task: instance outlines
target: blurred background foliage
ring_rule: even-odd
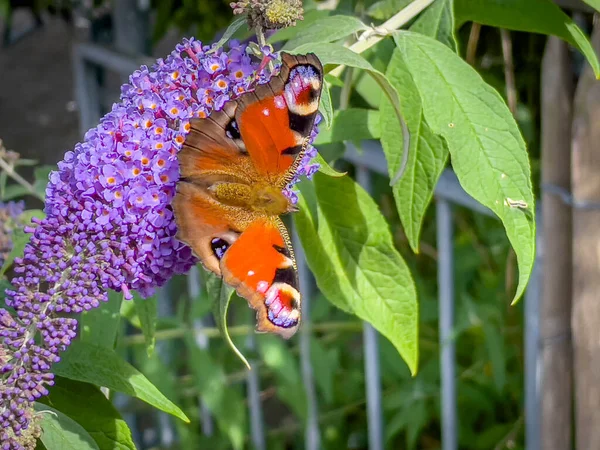
[[[455,217],[456,331],[460,449],[523,449],[523,303],[509,307],[516,284],[516,261],[500,222],[457,207]],[[175,427],[179,442],[171,448],[230,449],[232,439],[248,440],[247,401],[244,382],[246,370],[215,330],[208,293],[203,291],[194,299],[188,293],[186,277],[177,277],[168,287],[168,308],[154,298],[147,301],[159,309],[154,344],[142,336],[140,310],[113,295],[111,308],[122,315],[116,348],[136,365],[163,393],[184,410],[192,422],[188,425],[163,415],[140,401],[115,402],[126,417],[134,417],[142,439],[149,447],[164,448],[157,433],[164,418]],[[417,286],[420,306],[420,370],[414,379],[392,345],[381,338],[380,349],[386,446],[390,449],[434,449],[440,447],[440,347],[438,339],[437,261],[434,208],[430,208],[421,237],[421,253],[413,256],[401,226],[387,179],[375,177],[373,195],[390,223],[395,242],[409,265]],[[361,323],[318,296],[312,302],[312,319],[315,331],[311,341],[312,363],[317,384],[323,449],[360,448],[368,447],[364,367]],[[305,413],[297,340],[286,342],[274,336],[258,335],[253,349],[248,346],[246,334],[254,319],[243,300],[232,301],[231,334],[259,373],[269,449],[303,449]],[[517,108],[515,113],[529,150],[536,190],[539,173],[540,99],[539,83],[541,58],[546,38],[540,35],[512,32],[511,36],[516,79]],[[232,18],[228,0],[153,0],[151,4],[153,25],[152,40],[156,46],[174,28],[181,35],[193,35],[206,42],[218,38]],[[473,48],[468,58],[485,80],[505,96],[506,88],[500,30],[485,26],[474,43],[470,23],[458,30],[459,53],[464,57]],[[335,13],[358,15],[365,23],[382,23],[411,0],[340,0]],[[367,107],[379,104],[380,90],[369,77],[358,76],[350,96],[350,106]],[[35,10],[67,11],[71,8],[111,12],[109,5],[99,1],[85,3],[44,0],[29,2]],[[384,69],[394,47],[382,43],[365,54],[375,67]],[[214,434],[208,438],[199,427],[201,398],[211,410],[215,421]],[[2,178],[0,185],[0,201],[23,197],[25,193]],[[200,350],[192,331],[199,322],[209,328],[210,344]],[[306,0],[303,26],[328,13],[314,9],[316,0]],[[327,160],[337,159],[343,151],[342,142],[318,147]],[[9,7],[27,6],[27,1],[0,0],[0,7],[6,16]],[[332,87],[333,105],[338,105],[342,87]],[[48,176],[44,168],[36,170],[37,186]],[[353,170],[339,161],[338,169]],[[28,149],[15,149],[27,157]],[[88,321],[98,328],[99,321]]]

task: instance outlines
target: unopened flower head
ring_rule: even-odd
[[[190,129],[190,119],[207,117],[214,110],[221,109],[227,101],[268,80],[269,73],[256,73],[258,65],[246,53],[246,47],[232,41],[228,52],[202,45],[198,40],[184,40],[167,59],[159,59],[151,71],[145,66],[135,72],[121,90],[121,101],[69,152],[51,175],[46,194],[46,219],[33,219],[33,226],[24,229],[32,235],[22,257],[15,260],[12,289],[7,290],[6,304],[11,310],[0,309],[0,417],[2,450],[29,448],[31,432],[24,433],[31,421],[33,401],[48,393],[47,388],[53,384],[52,365],[60,360],[59,355],[77,335],[77,320],[67,315],[92,309],[107,300],[107,290],[123,291],[125,298],[131,298],[131,289],[147,296],[177,273],[184,273],[196,262],[189,248],[175,238],[176,228],[171,205],[179,175],[177,156]],[[315,150],[311,146],[298,171],[299,175],[312,175],[317,168],[309,162]],[[289,198],[296,199],[292,188],[298,177],[284,191]]]
[[[258,28],[272,30],[294,26],[298,20],[303,20],[303,13],[302,0],[242,0],[230,3],[233,10],[234,14],[246,14],[249,26],[252,28]]]

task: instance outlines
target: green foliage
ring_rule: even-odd
[[[101,386],[136,397],[159,409],[183,420],[189,423],[189,420],[182,410],[163,395],[145,376],[110,349],[81,341],[77,341],[71,344],[69,351],[65,352],[60,362],[53,367],[54,373],[68,379],[90,383]]]
[[[534,262],[535,234],[534,204],[529,163],[524,143],[516,123],[501,96],[481,79],[477,72],[445,46],[434,40],[412,32],[400,32],[394,38],[408,67],[423,102],[423,115],[433,132],[445,139],[451,155],[453,167],[463,187],[469,194],[496,213],[503,222],[519,262],[519,282],[515,296],[516,301],[525,290]],[[436,93],[435,98],[426,94],[433,89]],[[440,108],[440,103],[450,107]]]
[[[550,0],[455,0],[455,8],[456,22],[459,27],[466,21],[472,21],[487,25],[515,30],[531,32],[557,36],[580,50],[584,55],[592,67],[597,78],[600,78],[600,64],[591,43],[581,29],[555,4]]]
[[[413,250],[418,253],[421,227],[428,206],[431,200],[438,179],[446,164],[448,153],[444,140],[432,131],[425,119],[421,100],[416,86],[399,49],[395,49],[386,74],[401,96],[402,111],[407,124],[411,139],[406,172],[399,182],[393,186],[393,193],[405,233]],[[392,115],[392,106],[388,101],[381,104],[380,127],[382,131],[381,142],[387,159],[390,176],[397,173],[401,165],[401,156],[398,150],[399,143],[403,141],[403,130]]]
[[[41,440],[47,450],[100,450],[98,445],[82,426],[61,412],[49,406],[39,403],[35,403],[35,412],[41,416],[40,425],[42,429]]]
[[[319,290],[311,299],[310,359],[316,387],[323,448],[367,448],[365,381],[360,319],[369,322],[384,336],[379,347],[381,366],[386,448],[440,448],[440,374],[434,213],[429,207],[439,176],[450,162],[464,189],[496,214],[500,221],[455,208],[455,266],[457,375],[460,449],[495,449],[509,433],[516,448],[522,448],[523,305],[507,307],[508,302],[523,295],[534,259],[535,220],[531,168],[537,166],[539,55],[543,38],[527,34],[514,35],[520,98],[515,121],[499,93],[505,90],[501,64],[468,66],[459,55],[466,44],[466,21],[528,32],[559,36],[580,50],[598,74],[600,66],[585,35],[566,14],[548,0],[437,0],[415,17],[370,48],[347,49],[364,31],[377,35],[381,23],[395,16],[410,0],[341,0],[334,11],[315,8],[320,2],[306,2],[305,19],[298,26],[273,33],[267,40],[294,53],[316,52],[327,71],[320,110],[324,118],[316,144],[320,151],[321,173],[301,185],[300,211],[293,219]],[[250,440],[248,408],[241,383],[246,380],[245,353],[259,377],[268,448],[301,448],[308,410],[296,338],[286,342],[275,336],[257,336],[251,346],[246,339],[254,328],[254,312],[215,276],[204,274],[201,293],[188,296],[184,278],[173,279],[168,296],[173,315],[160,316],[157,297],[122,302],[122,294],[111,293],[108,304],[80,316],[80,336],[56,365],[57,383],[37,407],[41,414],[45,448],[135,448],[128,426],[99,387],[143,400],[130,404],[143,413],[157,408],[183,420],[175,422],[179,448],[246,448]],[[195,36],[207,42],[230,21],[229,1],[170,0],[155,2],[157,40],[172,26],[195,30]],[[374,176],[367,192],[353,180],[355,169],[341,160],[347,141],[360,148],[364,140],[381,140],[388,167],[388,177]],[[36,168],[33,190],[11,182],[6,172],[0,172],[0,200],[28,196],[42,197],[50,168]],[[11,283],[5,278],[15,257],[21,256],[29,236],[18,230],[13,235],[14,249],[0,273],[0,299]],[[483,32],[478,53],[495,62],[501,51],[497,41]],[[201,435],[199,401],[208,409],[217,426],[213,437]],[[247,35],[243,18],[235,19],[220,41]],[[36,164],[22,158],[14,168]],[[207,318],[212,308],[216,327]],[[41,214],[31,209],[23,218]],[[598,9],[597,0],[585,1]]]
[[[61,412],[82,427],[92,438],[100,449],[135,450],[135,446],[133,442],[130,429],[117,410],[102,392],[94,385],[57,377],[54,385],[49,396],[40,398],[40,402]]]
[[[82,313],[80,321],[80,337],[81,341],[110,349],[114,348],[120,323],[120,311],[123,298],[122,294],[111,291],[108,295],[108,302],[101,307],[88,311]]]
[[[157,300],[156,296],[146,299],[141,298],[138,294],[134,294],[133,300],[142,331],[145,339],[146,348],[148,356],[152,356],[155,348],[155,336],[157,317]]]
[[[357,184],[347,177],[334,179],[317,173],[312,184],[304,184],[302,191],[301,212],[297,215],[296,223],[309,266],[314,274],[319,288],[334,305],[369,322],[395,345],[414,374],[417,368],[417,308],[415,288],[408,268],[395,248],[387,224],[371,197]]]

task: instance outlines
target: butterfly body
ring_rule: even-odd
[[[301,318],[301,297],[299,293],[295,260],[288,234],[279,216],[295,210],[295,206],[283,192],[293,177],[306,149],[318,107],[322,83],[322,67],[315,55],[295,56],[283,54],[281,71],[266,84],[258,85],[254,91],[243,94],[206,118],[192,120],[190,130],[179,156],[181,176],[173,205],[178,228],[178,238],[189,245],[205,267],[237,290],[257,312],[257,330],[277,333],[287,338],[295,333]]]

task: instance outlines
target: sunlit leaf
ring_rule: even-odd
[[[159,409],[183,420],[188,423],[189,420],[182,410],[167,398],[139,371],[124,360],[114,350],[80,341],[74,341],[68,350],[61,354],[61,361],[52,368],[55,374],[74,380],[91,383],[98,386],[104,386],[110,389],[138,398]]]
[[[40,419],[39,425],[41,426],[42,430],[41,440],[47,450],[100,450],[97,444],[85,429],[75,421],[56,409],[40,403],[35,403],[35,410]]]
[[[580,50],[584,55],[592,67],[597,78],[600,78],[600,64],[597,56],[586,35],[569,16],[550,0],[454,0],[454,8],[457,28],[467,21],[472,21],[486,25],[509,29],[557,36]]]
[[[392,185],[396,183],[401,177],[405,170],[408,159],[408,155],[410,142],[410,134],[403,117],[399,97],[395,87],[391,84],[384,74],[374,68],[365,58],[349,49],[340,45],[334,44],[323,43],[319,44],[307,44],[294,49],[293,53],[304,53],[309,51],[315,53],[324,65],[329,64],[343,65],[356,68],[363,70],[371,76],[375,80],[389,100],[392,106],[397,119],[403,131],[403,149],[401,163],[398,171],[392,178]]]
[[[289,40],[281,50],[288,51],[296,49],[302,45],[313,43],[333,42],[368,28],[361,20],[353,16],[339,15],[335,15],[319,19],[314,22],[297,33],[295,37]]]
[[[133,300],[137,314],[145,340],[147,353],[149,357],[153,354],[155,346],[155,336],[157,317],[157,300],[156,295],[146,299],[142,298],[135,292]]]
[[[415,287],[408,268],[395,248],[387,223],[373,200],[361,187],[348,177],[332,178],[316,173],[314,180],[315,193],[311,193],[312,185],[305,184],[301,187],[302,193],[300,213],[295,215],[295,221],[306,255],[307,262],[313,273],[320,289],[334,305],[367,321],[392,342],[414,374],[417,366],[417,341],[418,311]]]
[[[509,239],[516,253],[519,267],[519,279],[515,301],[523,294],[533,266],[535,242],[534,200],[532,190],[529,162],[524,142],[514,119],[500,94],[483,81],[477,72],[447,47],[437,41],[422,35],[410,32],[399,32],[394,37],[421,97],[424,117],[433,132],[444,137],[450,151],[453,168],[462,186],[470,195],[489,208],[502,220]]]
[[[96,345],[108,348],[113,350],[115,343],[120,321],[120,311],[123,294],[112,291],[108,291],[108,302],[103,304],[98,308],[83,312],[80,319],[80,340]]]
[[[404,62],[400,51],[396,48],[390,61],[386,75],[390,81],[397,89],[401,98],[402,111],[411,134],[410,148],[406,171],[403,177],[392,188],[395,201],[406,235],[413,251],[418,252],[421,227],[428,206],[432,198],[436,184],[444,168],[448,155],[443,139],[433,133],[424,118],[420,96],[409,71]],[[388,164],[388,170],[391,178],[400,169],[402,154],[402,130],[393,114],[392,107],[388,101],[382,101],[380,118],[382,131],[381,140]]]
[[[331,96],[328,82],[324,82],[322,87],[322,91],[319,106],[319,112],[323,118],[326,129],[330,129],[333,118],[333,110]]]
[[[98,387],[89,384],[67,379],[60,377],[55,377],[55,383],[50,389],[50,395],[42,397],[39,401],[60,411],[81,425],[94,440],[100,449],[129,450],[135,450],[130,429],[117,410],[101,391]]]
[[[446,45],[455,52],[457,52],[457,45],[454,33],[454,23],[453,0],[435,0],[433,4],[426,8],[418,17],[410,27],[411,31],[417,32],[433,38],[441,42]]]

